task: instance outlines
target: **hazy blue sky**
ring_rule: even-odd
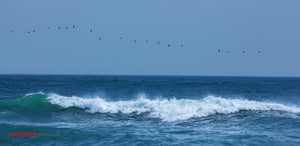
[[[179,0],[52,0],[0,0],[0,73],[5,74],[11,73],[26,74],[30,73],[39,74],[122,74],[155,75],[235,75],[258,76],[300,76],[300,0],[294,0]],[[58,27],[70,27],[76,24],[76,29],[58,31]],[[37,32],[28,34],[28,30],[34,30]],[[217,53],[218,48],[224,52]],[[154,43],[160,41],[160,46]],[[88,32],[92,27],[93,33]],[[148,45],[144,40],[149,40]],[[229,54],[224,51],[230,50]],[[98,41],[100,35],[102,40]],[[50,26],[50,31],[46,28]],[[118,39],[123,36],[123,40]],[[135,45],[134,40],[138,40]],[[171,43],[171,47],[166,46]],[[183,44],[183,49],[179,46]],[[245,54],[240,53],[245,50]],[[259,49],[262,53],[258,54]]]

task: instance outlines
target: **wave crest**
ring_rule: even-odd
[[[116,113],[120,112],[125,114],[134,113],[141,114],[139,113],[149,112],[151,117],[163,119],[161,120],[166,121],[170,121],[183,120],[188,119],[194,117],[202,117],[217,114],[228,114],[238,112],[242,110],[255,110],[266,111],[273,110],[289,112],[296,113],[300,113],[300,108],[291,106],[287,106],[282,104],[276,103],[262,102],[246,100],[238,99],[227,99],[219,97],[209,96],[199,100],[183,99],[156,99],[152,100],[145,97],[145,95],[141,95],[138,99],[134,100],[126,101],[113,101],[111,102],[101,98],[82,98],[74,96],[70,97],[61,96],[56,94],[50,94],[47,98],[50,103],[58,105],[64,108],[74,107],[86,109],[87,112],[94,113],[98,112],[101,113]]]

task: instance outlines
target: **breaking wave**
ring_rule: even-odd
[[[289,106],[279,103],[261,102],[242,99],[227,99],[220,97],[209,96],[202,99],[197,100],[187,99],[149,99],[144,95],[140,95],[140,97],[134,100],[124,101],[107,101],[99,97],[95,98],[83,98],[74,96],[70,97],[63,96],[55,94],[49,94],[47,97],[48,102],[52,104],[58,105],[64,108],[68,108],[73,107],[84,109],[88,112],[93,113],[121,113],[126,114],[135,113],[139,114],[149,112],[151,117],[155,118],[159,118],[164,121],[168,121],[185,120],[194,117],[202,117],[217,114],[228,114],[246,110],[247,111],[268,111],[272,110],[288,112],[296,113],[300,113],[300,108],[295,106]]]

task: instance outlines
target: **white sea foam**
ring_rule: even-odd
[[[25,94],[25,96],[29,96],[39,94],[46,94],[44,92],[38,91],[40,92],[30,93]]]
[[[64,108],[74,107],[83,108],[88,112],[93,113],[97,112],[102,113],[116,113],[120,112],[126,114],[135,112],[138,114],[145,112],[149,112],[151,117],[163,119],[161,120],[166,121],[170,121],[183,120],[188,119],[194,117],[200,117],[212,115],[219,113],[222,114],[228,114],[237,112],[243,110],[257,110],[264,111],[273,110],[289,112],[296,113],[300,113],[300,108],[295,106],[289,106],[278,103],[262,102],[246,100],[238,99],[227,99],[219,97],[209,96],[199,100],[183,99],[148,99],[145,95],[141,95],[138,99],[134,100],[126,101],[107,101],[101,98],[82,98],[74,96],[70,97],[61,96],[56,94],[50,94],[47,98],[51,104],[56,104]]]

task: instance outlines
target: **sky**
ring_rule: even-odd
[[[238,0],[84,0],[0,0],[0,74],[83,74],[128,75],[167,75],[242,76],[300,76],[300,1],[294,0],[248,0],[244,1]],[[58,31],[58,27],[64,28]],[[71,28],[75,24],[75,29]],[[70,27],[66,31],[65,27]],[[31,31],[30,35],[26,31]]]

